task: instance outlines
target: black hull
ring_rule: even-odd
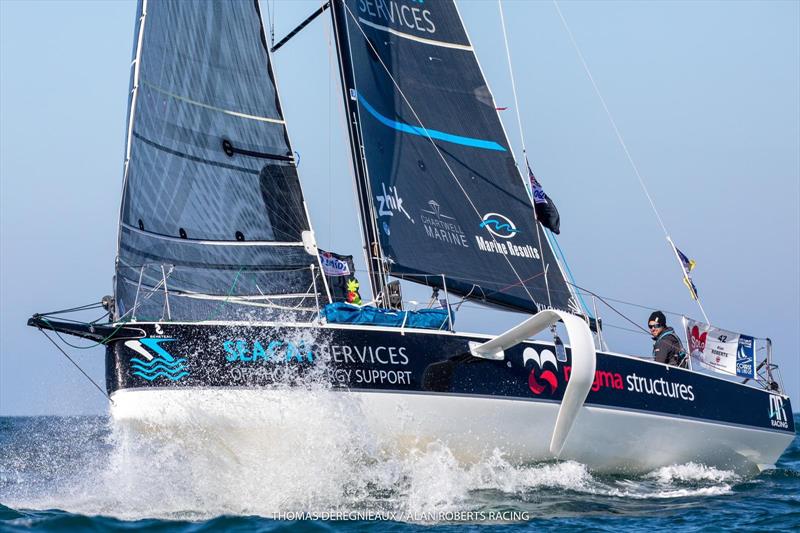
[[[506,351],[502,362],[470,356],[469,343],[489,340],[485,337],[442,332],[346,326],[291,325],[165,324],[139,323],[135,325],[147,333],[146,339],[112,341],[107,350],[107,388],[110,395],[123,389],[172,388],[267,388],[320,384],[342,391],[397,392],[497,398],[522,401],[561,402],[571,369],[570,351],[565,362],[555,360],[552,345],[527,341]],[[793,434],[795,430],[789,398],[714,377],[627,356],[597,353],[597,374],[585,405],[695,420]]]

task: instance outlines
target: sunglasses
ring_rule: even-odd
[[[662,328],[664,326],[662,326],[658,324],[648,324],[648,327],[650,330]]]

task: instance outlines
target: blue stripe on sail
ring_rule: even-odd
[[[477,148],[500,151],[507,151],[504,147],[493,141],[471,138],[447,133],[415,126],[401,122],[396,121],[382,115],[369,104],[359,92],[358,97],[359,101],[369,113],[384,125],[404,133],[426,137]]]

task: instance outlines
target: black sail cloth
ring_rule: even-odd
[[[309,224],[276,89],[257,2],[250,0],[189,2],[176,0],[147,0],[145,14],[140,0],[136,29],[129,109],[129,132],[116,275],[117,318],[135,313],[139,319],[165,317],[180,320],[235,318],[268,318],[276,313],[300,312],[314,302],[310,266],[318,262],[302,247],[302,234]]]
[[[447,285],[447,290],[515,309],[534,312],[544,307],[571,308],[569,290],[544,234],[536,226],[532,204],[514,161],[493,100],[453,1],[425,2],[411,5],[395,1],[363,2],[358,0],[334,1],[334,15],[348,114],[356,125],[350,128],[351,142],[363,144],[365,167],[361,173],[362,207],[367,202],[372,219],[365,222],[367,240],[378,239],[391,274],[435,286]]]

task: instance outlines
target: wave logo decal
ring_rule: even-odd
[[[144,359],[135,357],[131,359],[132,374],[152,382],[161,376],[174,382],[188,375],[185,358],[176,358],[166,351],[159,343],[176,341],[172,338],[145,338],[140,340],[131,340],[124,342],[125,346],[140,354]]]
[[[557,362],[555,355],[552,351],[545,349],[539,354],[534,348],[528,347],[523,352],[523,363],[526,367],[529,361],[533,361],[533,367],[529,375],[528,384],[531,391],[537,396],[545,393],[550,396],[554,394],[558,387],[558,379],[556,373],[558,371]],[[553,370],[545,367],[550,365]]]
[[[500,238],[508,239],[516,235],[519,231],[511,220],[505,216],[498,213],[487,213],[483,218],[480,227],[488,230],[493,235]]]

